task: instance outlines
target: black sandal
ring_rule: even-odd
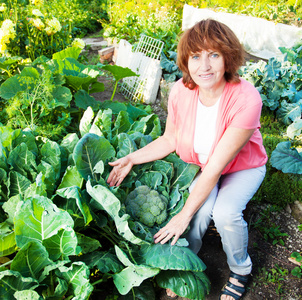
[[[237,281],[243,285],[242,287],[231,283],[228,279],[228,281],[221,291],[219,299],[221,299],[222,294],[223,295],[227,295],[232,297],[236,300],[237,300],[241,299],[246,290],[246,286],[248,282],[249,278],[249,276],[238,275],[231,271],[229,277],[239,280]],[[227,287],[228,287],[234,290],[239,293],[241,294],[239,295],[226,288]]]

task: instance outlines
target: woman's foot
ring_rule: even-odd
[[[242,297],[245,292],[246,286],[248,281],[249,275],[243,276],[245,275],[239,275],[232,272],[231,271],[229,280],[222,290],[220,296],[220,300],[237,300],[242,299]]]

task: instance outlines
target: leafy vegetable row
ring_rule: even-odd
[[[302,77],[301,52],[302,46],[296,46],[291,49],[281,48],[280,50],[285,54],[279,57],[269,59],[268,62],[261,60],[257,63],[249,63],[240,69],[240,75],[252,83],[257,88],[261,95],[264,106],[275,112],[276,116],[279,121],[287,126],[286,135],[289,140],[278,144],[271,157],[272,166],[286,173],[302,174],[302,154],[298,146],[301,142],[302,134]]]
[[[23,299],[27,297],[34,299],[49,299],[55,297],[59,299],[88,299],[96,288],[105,294],[107,284],[113,282],[119,294],[142,299],[155,299],[156,287],[170,288],[181,296],[193,299],[202,299],[209,291],[209,281],[204,273],[205,265],[187,246],[186,240],[182,238],[176,246],[155,244],[151,238],[160,226],[149,227],[130,217],[126,212],[125,202],[128,194],[139,186],[145,185],[168,198],[167,218],[161,226],[181,209],[188,195],[187,189],[198,170],[196,166],[185,164],[174,153],[162,160],[135,167],[120,187],[109,188],[105,182],[110,170],[107,162],[140,148],[159,136],[161,132],[158,116],[132,106],[110,101],[105,101],[102,108],[96,114],[90,106],[84,113],[79,126],[80,137],[75,133],[68,134],[59,142],[36,136],[29,130],[11,129],[7,126],[0,126],[0,164],[1,198],[0,253],[7,261],[0,269],[0,293],[6,299]]]

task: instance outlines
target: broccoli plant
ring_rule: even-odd
[[[128,194],[125,204],[126,208],[126,212],[132,216],[136,220],[150,227],[152,227],[156,224],[160,225],[166,220],[167,216],[167,211],[168,199],[164,196],[160,194],[155,190],[150,189],[147,185],[137,186],[132,192]]]

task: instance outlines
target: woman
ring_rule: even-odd
[[[111,186],[120,184],[135,164],[140,164],[163,158],[174,151],[186,162],[198,165],[201,169],[190,187],[190,194],[182,210],[165,226],[154,235],[155,243],[165,243],[171,239],[173,246],[189,225],[190,229],[186,237],[189,242],[189,246],[196,254],[200,250],[203,237],[211,220],[213,220],[222,241],[223,248],[227,256],[227,261],[231,271],[229,280],[221,292],[220,298],[225,300],[240,299],[245,291],[245,287],[252,268],[252,262],[247,252],[248,236],[247,225],[243,218],[243,211],[259,187],[265,175],[265,166],[267,157],[259,130],[262,104],[260,95],[252,85],[238,76],[237,72],[244,60],[244,50],[234,33],[225,24],[210,19],[202,20],[184,33],[178,45],[178,65],[183,73],[183,78],[175,83],[169,96],[167,121],[165,131],[163,135],[143,148],[109,164],[114,167],[109,176],[108,182]],[[178,296],[168,289],[166,294],[171,297]]]

